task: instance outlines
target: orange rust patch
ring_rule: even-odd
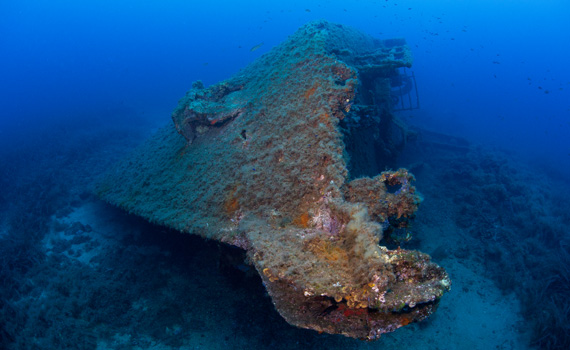
[[[332,247],[327,250],[327,254],[325,256],[326,259],[330,261],[336,261],[340,259],[341,258],[345,258],[347,254],[346,253],[345,251],[338,247]]]
[[[330,123],[330,116],[327,112],[319,114],[319,121],[327,125]]]
[[[348,255],[345,250],[331,242],[318,238],[316,238],[308,242],[308,249],[316,255],[325,259],[330,262],[339,261],[348,261]]]
[[[315,83],[311,88],[306,91],[304,95],[305,99],[307,99],[311,97],[315,92],[319,85],[318,83]]]
[[[409,319],[405,317],[403,317],[401,321],[402,326],[406,326],[411,322],[410,319]]]
[[[345,317],[356,316],[362,316],[366,314],[367,313],[367,309],[362,308],[358,309],[353,309],[349,308],[345,310],[344,311],[343,313]]]
[[[309,217],[308,213],[304,213],[302,214],[293,220],[293,224],[300,226],[307,229],[309,221]]]
[[[234,214],[235,212],[239,210],[239,201],[237,195],[236,197],[237,188],[235,188],[229,193],[224,202],[224,209],[226,213],[230,216]]]

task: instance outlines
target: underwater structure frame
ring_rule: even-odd
[[[379,243],[388,240],[396,242],[404,236],[422,199],[413,185],[414,177],[405,169],[382,171],[398,155],[411,135],[402,122],[395,118],[393,92],[403,88],[397,82],[399,69],[412,67],[411,53],[403,39],[379,40],[346,26],[317,20],[302,27],[285,41],[227,80],[206,88],[201,82],[195,82],[172,114],[173,123],[160,130],[135,152],[108,171],[97,187],[97,194],[106,201],[158,224],[239,247],[246,251],[248,261],[258,272],[277,310],[290,324],[318,331],[369,340],[430,316],[451,284],[448,274],[424,253],[399,248],[391,250]]]

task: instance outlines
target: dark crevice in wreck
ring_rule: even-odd
[[[345,147],[345,157],[350,179],[366,176],[372,177],[388,169],[396,167],[398,155],[403,151],[406,145],[416,134],[408,129],[406,125],[393,111],[403,95],[409,93],[412,85],[410,79],[400,71],[402,67],[411,67],[411,55],[404,39],[391,39],[389,40],[375,40],[380,49],[359,55],[354,55],[347,51],[337,51],[333,52],[341,60],[345,61],[356,69],[358,74],[358,83],[354,100],[349,109],[345,111],[345,116],[339,123],[343,136]]]

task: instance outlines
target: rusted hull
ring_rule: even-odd
[[[305,25],[287,40],[230,79],[207,88],[197,82],[181,101],[172,116],[174,123],[160,131],[132,155],[112,169],[98,186],[98,194],[109,202],[156,223],[246,249],[250,261],[261,275],[277,309],[286,320],[296,326],[363,339],[376,339],[382,334],[427,317],[435,310],[438,300],[450,286],[449,276],[424,253],[402,250],[391,251],[378,244],[384,233],[393,230],[404,230],[417,209],[420,199],[411,183],[414,177],[404,169],[350,181],[348,165],[351,159],[345,143],[363,130],[359,120],[367,117],[382,136],[382,126],[390,115],[389,80],[395,68],[411,66],[409,51],[403,44],[394,47],[347,27],[320,21]]]

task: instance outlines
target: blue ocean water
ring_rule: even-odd
[[[100,109],[130,109],[140,114],[160,116],[168,115],[176,104],[176,96],[182,96],[191,81],[202,79],[207,85],[225,79],[284,39],[305,22],[321,18],[353,26],[377,37],[405,37],[412,47],[423,108],[416,118],[478,141],[511,149],[564,166],[568,164],[569,103],[570,75],[566,61],[570,29],[566,16],[568,11],[565,1],[391,1],[307,1],[277,2],[272,5],[261,2],[220,2],[171,1],[164,3],[145,1],[89,1],[80,3],[68,1],[3,1],[1,11],[3,126],[31,128],[38,122],[91,113],[101,116]],[[250,53],[250,47],[263,43],[259,50]],[[23,125],[12,124],[16,119]]]
[[[466,154],[427,155],[411,151],[402,161],[428,164],[417,171],[417,187],[426,197],[426,212],[430,211],[429,197],[454,206],[454,229],[469,236],[457,250],[429,243],[429,220],[418,218],[426,236],[414,248],[428,247],[445,267],[463,259],[478,261],[482,269],[504,294],[521,302],[520,316],[537,322],[520,326],[521,339],[514,345],[489,328],[480,343],[509,348],[566,348],[570,343],[570,304],[564,297],[570,293],[570,206],[566,194],[570,194],[570,21],[570,2],[558,0],[310,1],[119,1],[7,0],[0,2],[0,194],[1,280],[0,346],[8,348],[65,348],[67,339],[82,339],[77,348],[95,348],[95,344],[116,348],[189,348],[240,347],[272,345],[285,348],[380,347],[380,343],[367,344],[294,330],[275,314],[262,314],[273,307],[267,298],[254,306],[243,300],[250,291],[263,298],[264,292],[242,264],[238,270],[253,287],[234,286],[222,273],[208,282],[220,264],[199,249],[179,252],[177,244],[201,245],[215,254],[234,257],[204,242],[170,233],[167,239],[160,229],[106,207],[76,214],[84,202],[97,203],[89,187],[105,169],[170,120],[170,114],[193,81],[201,80],[208,85],[224,80],[271,49],[304,24],[317,18],[348,25],[379,38],[404,37],[412,50],[421,108],[398,115],[411,127],[464,139],[476,150]],[[196,287],[192,292],[207,299],[210,309],[190,298],[183,301],[195,311],[191,318],[176,312],[179,307],[171,298],[163,311],[153,311],[152,299],[100,301],[124,287],[113,273],[121,263],[137,265],[149,255]],[[95,271],[112,275],[111,281],[73,265],[81,262],[77,239],[106,229],[127,232],[120,240],[103,233],[98,245],[120,250],[112,259],[99,261]],[[156,274],[158,267],[129,276],[134,293],[144,294],[167,280],[165,276],[143,283],[141,274]],[[204,289],[223,296],[235,288],[243,298],[222,301],[202,295]],[[102,216],[99,227],[85,223],[94,212]],[[182,293],[186,283],[168,280],[173,290]],[[212,340],[212,323],[219,322],[221,338]],[[60,280],[55,285],[40,277],[43,270]],[[113,323],[107,316],[128,313],[130,318]],[[141,328],[138,336],[127,331],[129,322]],[[191,274],[183,268],[190,263],[202,272]],[[60,231],[65,243],[47,234]],[[396,332],[389,344],[402,344]],[[439,348],[460,349],[469,345],[458,344]],[[490,206],[488,211],[476,210],[482,202]],[[455,289],[468,295],[465,284]],[[58,272],[57,265],[74,266]],[[37,300],[46,300],[40,313]],[[432,221],[446,221],[432,213]],[[506,261],[516,261],[516,266],[507,266]],[[82,287],[73,283],[84,278]],[[54,296],[67,296],[68,302]]]

